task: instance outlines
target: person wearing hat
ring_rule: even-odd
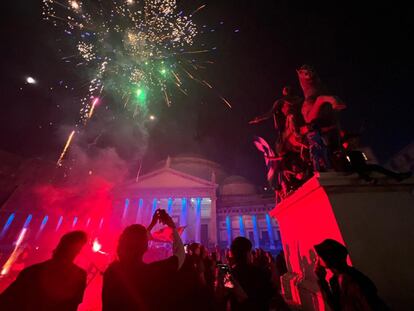
[[[366,311],[389,310],[383,301],[379,298],[375,284],[366,276],[361,272],[347,263],[348,251],[344,245],[332,239],[326,239],[321,244],[313,246],[319,258],[315,269],[315,273],[318,279],[318,283],[325,301],[333,311]],[[329,283],[326,281],[327,269],[331,271],[333,275],[329,281]]]

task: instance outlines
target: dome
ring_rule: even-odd
[[[225,196],[228,195],[253,195],[257,194],[256,187],[250,182],[245,178],[241,176],[234,175],[224,179],[220,187],[220,194]]]

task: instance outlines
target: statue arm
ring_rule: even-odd
[[[317,119],[323,106],[327,104],[328,105],[329,105],[331,109],[336,110],[342,110],[346,108],[346,105],[338,98],[334,96],[318,96],[311,110],[307,116],[306,121],[308,123],[310,123]]]
[[[253,120],[249,121],[249,124],[255,124],[263,121],[268,119],[272,117],[276,110],[276,109],[278,102],[277,100],[273,105],[271,109],[267,112],[254,118]]]

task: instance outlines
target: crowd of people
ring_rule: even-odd
[[[245,310],[290,310],[281,295],[280,276],[287,272],[283,254],[275,258],[268,252],[252,248],[252,243],[246,237],[237,237],[232,241],[230,249],[223,254],[217,249],[210,251],[200,244],[196,243],[184,245],[172,219],[164,210],[156,210],[151,223],[147,228],[138,224],[127,226],[119,237],[117,249],[117,259],[110,264],[103,273],[102,311],[123,310],[228,310],[232,311]],[[87,234],[82,231],[72,231],[63,236],[54,251],[51,259],[24,269],[15,280],[0,296],[0,310],[77,310],[82,301],[87,282],[87,272],[74,264],[74,260],[88,240]],[[346,260],[348,253],[344,246],[334,240],[327,240],[314,247],[319,257],[315,272],[319,279],[319,284],[327,304],[334,310],[386,310],[385,306],[377,296],[375,287],[369,279],[356,269],[347,265]],[[147,250],[151,230],[158,222],[172,228],[172,257],[150,263],[143,262],[143,257]],[[326,279],[326,269],[332,270],[333,276],[329,282]]]

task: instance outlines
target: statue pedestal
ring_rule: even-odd
[[[327,238],[334,239],[346,245],[349,251],[351,263],[374,281],[381,297],[394,310],[412,310],[414,303],[412,296],[414,289],[414,178],[398,183],[385,178],[379,179],[378,185],[370,185],[353,175],[345,176],[335,173],[323,173],[312,178],[294,193],[276,206],[270,214],[278,220],[288,269],[288,272],[282,278],[283,293],[288,301],[302,306],[303,310],[328,310],[322,298],[313,272],[316,261],[316,255],[312,247]]]

